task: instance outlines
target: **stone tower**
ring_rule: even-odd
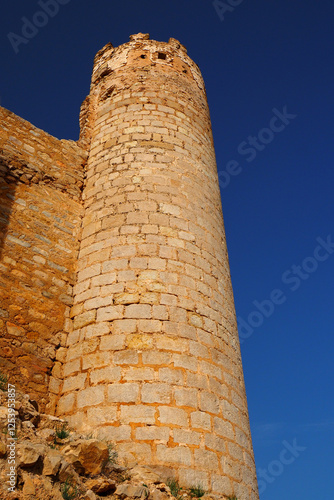
[[[258,495],[239,345],[210,120],[203,79],[198,67],[187,55],[186,49],[175,38],[166,43],[150,40],[148,35],[138,34],[130,37],[130,42],[115,48],[109,43],[96,55],[90,93],[82,107],[80,145],[89,149],[86,181],[83,193],[84,212],[73,307],[70,311],[74,329],[68,335],[63,371],[64,380],[57,409],[57,414],[67,418],[73,427],[116,442],[119,455],[129,463],[137,462],[168,468],[183,485],[202,484],[203,488],[220,494],[235,495],[241,500],[257,500]]]

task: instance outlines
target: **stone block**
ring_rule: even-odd
[[[159,416],[158,418],[161,423],[175,425],[181,427],[187,427],[188,423],[188,416],[185,411],[180,409],[167,406],[158,407],[159,412]]]
[[[151,306],[147,304],[132,304],[125,307],[125,318],[142,319],[150,319],[152,315]]]
[[[128,335],[126,340],[127,346],[130,349],[140,349],[138,350],[150,349],[153,347],[154,341],[153,336],[150,334],[142,334],[138,334]]]
[[[237,461],[243,462],[243,452],[242,448],[235,443],[233,443],[229,442],[227,446],[228,446],[229,455],[234,459],[239,460]]]
[[[97,351],[97,352],[83,356],[82,361],[82,369],[85,370],[89,368],[96,368],[106,366],[108,365],[110,360],[110,356],[109,352],[101,352]]]
[[[200,364],[200,371],[204,374],[209,375],[215,377],[220,380],[222,379],[222,370],[218,366],[211,363],[205,361],[201,361]]]
[[[198,363],[197,359],[192,356],[187,355],[183,354],[175,354],[177,353],[173,354],[173,358],[174,366],[177,367],[185,368],[186,370],[190,370],[196,372],[197,372]]]
[[[125,305],[132,304],[138,304],[140,299],[140,297],[139,293],[122,293],[118,294],[114,294],[114,303],[117,304],[121,304]],[[123,281],[131,281],[127,279]]]
[[[136,439],[141,440],[159,440],[166,441],[166,443],[169,439],[170,433],[171,432],[169,428],[165,427],[150,426],[148,427],[137,427],[136,430]]]
[[[213,492],[219,495],[231,496],[233,494],[231,480],[227,477],[221,476],[223,475],[218,475],[214,474],[211,478],[211,488]],[[247,494],[246,496],[243,498],[247,498]]]
[[[62,396],[59,400],[57,408],[57,414],[60,415],[67,414],[72,412],[75,404],[76,396],[74,393],[69,393],[69,394]]]
[[[118,365],[134,365],[138,364],[139,358],[138,359],[138,354],[136,350],[122,350],[124,351],[119,351],[115,353],[113,359],[114,359],[114,363]]]
[[[226,399],[229,398],[229,390],[227,386],[216,379],[212,377],[209,377],[209,385],[210,389],[213,393]],[[235,412],[234,415],[235,417]]]
[[[78,392],[77,397],[77,404],[78,408],[82,408],[88,406],[92,406],[100,404],[104,402],[105,396],[105,387],[101,385],[99,386],[89,387]]]
[[[234,440],[234,434],[232,425],[229,422],[217,417],[214,417],[214,431],[219,435],[225,437],[229,439]]]
[[[160,369],[159,370],[159,379],[164,382],[167,382],[171,384],[180,385],[184,385],[184,380],[185,378],[183,370],[179,369],[166,368],[162,368]]]
[[[65,393],[71,391],[73,391],[84,388],[87,375],[86,373],[82,373],[71,377],[65,378],[63,386],[63,392]]]
[[[112,333],[101,338],[100,349],[102,351],[117,351],[121,350],[125,348],[126,337],[124,334],[120,334]]]
[[[80,370],[80,360],[79,358],[75,359],[75,360],[67,362],[63,365],[63,368],[64,378],[66,378],[73,373],[81,371]]]
[[[172,390],[169,384],[159,383],[146,383],[142,385],[141,394],[141,399],[143,403],[170,403]]]
[[[149,350],[151,351],[143,352],[142,355],[143,364],[148,365],[155,365],[159,366],[163,365],[167,365],[170,363],[171,359],[171,354],[163,351]]]
[[[205,446],[210,449],[211,449],[220,453],[226,452],[226,446],[225,441],[224,439],[219,437],[215,434],[211,433],[206,433],[205,436]]]
[[[74,324],[73,322],[74,329],[78,329],[90,324],[94,322],[96,317],[96,310],[91,310],[85,312],[74,318]]]
[[[151,407],[146,405],[126,405],[128,406],[121,405],[121,409],[120,420],[121,422],[126,424],[131,423],[140,423],[155,424],[155,411],[156,411],[155,407]]]
[[[121,378],[121,371],[120,367],[113,367],[109,366],[104,368],[96,370],[92,370],[90,373],[90,380],[93,385],[98,384],[104,382],[116,382],[120,380]]]
[[[168,337],[164,335],[157,335],[156,340],[156,344],[158,349],[170,351],[183,353],[188,351],[188,341],[182,339],[170,337]]]
[[[108,334],[110,331],[110,324],[107,322],[100,322],[96,324],[94,324],[94,323],[87,326],[82,330],[84,335],[85,340],[86,339],[90,339],[96,337],[102,336]]]
[[[127,442],[122,443],[118,443],[117,448],[119,455],[128,467],[133,467],[139,463],[142,464],[152,464],[152,450],[150,444],[145,443]],[[145,488],[141,487],[145,499],[146,491],[145,493]]]
[[[108,272],[108,273],[100,275],[93,277],[91,282],[93,287],[96,287],[108,285],[115,283],[116,279],[116,272]]]
[[[152,320],[140,319],[142,320],[138,320],[138,331],[140,332],[149,333],[153,333],[160,332],[162,329],[162,322],[158,320]]]
[[[116,442],[124,440],[129,440],[131,435],[131,427],[128,425],[121,425],[117,426],[105,425],[107,426],[100,427],[97,431],[97,437],[102,440],[109,441],[114,441]]]
[[[178,388],[179,389],[174,389],[174,395],[175,401],[177,406],[188,406],[194,408],[198,408],[198,390],[196,389]]]
[[[137,321],[133,319],[120,319],[122,320],[117,320],[113,321],[112,326],[112,332],[115,334],[123,334],[132,333],[136,332],[137,326]]]
[[[110,321],[118,319],[121,319],[123,316],[123,306],[121,305],[116,305],[114,306],[110,306],[99,308],[97,312],[96,319],[97,323],[101,322]]]
[[[211,430],[211,416],[206,413],[200,411],[196,411],[191,413],[190,418],[192,428],[196,429]]]
[[[190,488],[195,486],[193,485],[200,485],[204,491],[208,490],[210,486],[209,478],[209,474],[205,472],[201,471],[197,469],[191,469],[183,468],[179,470],[179,479],[180,483],[186,488]]]
[[[105,407],[92,407],[87,409],[87,420],[93,424],[97,423],[100,425],[111,423],[117,421],[117,406],[107,406]]]
[[[201,433],[199,433],[194,431],[179,429],[175,428],[174,430],[173,428],[173,439],[175,443],[187,445],[200,445],[201,439]]]
[[[188,371],[187,376],[187,386],[190,387],[195,387],[199,389],[207,389],[208,387],[208,383],[207,378],[206,376],[195,373],[189,373]]]
[[[207,391],[201,391],[200,394],[200,410],[218,415],[220,411],[219,399],[216,395],[211,393]]]
[[[191,450],[187,447],[181,446],[170,448],[162,444],[158,444],[156,454],[158,460],[164,463],[169,463],[173,464],[190,466],[192,461]]]
[[[202,344],[198,342],[192,341],[190,341],[189,344],[189,353],[199,358],[209,358],[209,351],[207,347]]]
[[[194,454],[195,466],[203,469],[208,470],[217,471],[219,467],[219,462],[216,453],[212,451],[200,449],[195,449]]]
[[[136,368],[137,367],[132,367],[127,369],[123,369],[123,379],[129,381],[140,381],[149,380],[153,381],[155,378],[155,372],[153,368],[146,368],[142,367]]]
[[[108,386],[108,401],[113,403],[116,402],[122,402],[124,403],[135,402],[138,400],[139,392],[139,384],[133,383],[114,383]]]

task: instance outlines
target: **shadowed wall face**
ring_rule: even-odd
[[[217,493],[255,500],[258,496],[243,378],[210,121],[203,81],[198,68],[187,55],[185,48],[173,39],[166,43],[149,40],[147,34],[131,36],[130,42],[115,49],[109,44],[96,55],[90,94],[84,105],[81,117],[83,142],[90,145],[86,183],[83,194],[85,211],[72,310],[73,330],[68,337],[62,394],[58,406],[58,414],[66,417],[75,428],[87,431],[96,430],[100,437],[116,441],[120,456],[130,463],[138,462],[171,468],[184,486],[198,484]]]
[[[83,162],[86,154],[73,141],[59,141],[1,107],[0,110],[1,127],[0,136],[0,222],[1,238],[0,263],[0,370],[8,375],[9,381],[26,391],[37,400],[43,411],[49,400],[49,378],[52,369],[57,372],[56,351],[61,344],[65,345],[64,328],[72,301],[72,289],[75,277],[75,268],[78,251],[78,233],[80,226],[82,208],[79,201],[83,177]]]

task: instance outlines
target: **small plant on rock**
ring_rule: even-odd
[[[62,440],[67,438],[69,435],[70,434],[68,429],[67,428],[67,424],[65,423],[60,427],[57,426],[55,430],[55,436],[54,441],[56,444],[58,439]]]
[[[8,377],[0,371],[0,390],[5,391],[7,390],[7,387]]]
[[[113,443],[108,443],[108,451],[109,455],[108,456],[108,460],[109,464],[113,465],[117,463],[118,455],[118,454]]]
[[[189,492],[191,497],[195,497],[199,498],[203,496],[205,493],[205,491],[199,483],[198,485],[190,488]]]
[[[226,500],[238,500],[236,496],[230,496],[226,498],[228,499]]]
[[[79,493],[78,489],[76,485],[72,483],[67,479],[61,486],[61,490],[62,496],[64,500],[73,500],[77,498],[79,494]]]
[[[182,489],[177,480],[170,478],[167,481],[167,485],[170,489],[171,493],[175,498],[179,499],[180,497],[180,495],[179,494]]]

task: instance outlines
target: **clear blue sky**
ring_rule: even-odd
[[[256,462],[261,476],[261,500],[332,499],[334,490],[333,459],[334,436],[333,361],[334,333],[333,329],[334,263],[333,187],[334,183],[333,158],[333,34],[334,6],[332,0],[221,0],[219,14],[209,0],[110,1],[104,0],[59,0],[59,12],[46,18],[35,14],[42,9],[36,0],[12,0],[1,11],[1,71],[0,92],[2,105],[59,138],[78,139],[78,109],[88,91],[94,54],[109,41],[116,45],[127,42],[130,34],[148,31],[153,39],[168,41],[169,37],[178,38],[188,49],[188,53],[199,65],[205,79],[212,120],[236,307],[243,337],[242,352]],[[25,42],[10,41],[6,35],[10,32],[22,36],[23,17],[44,25]],[[295,446],[293,453],[285,452],[286,446]]]

